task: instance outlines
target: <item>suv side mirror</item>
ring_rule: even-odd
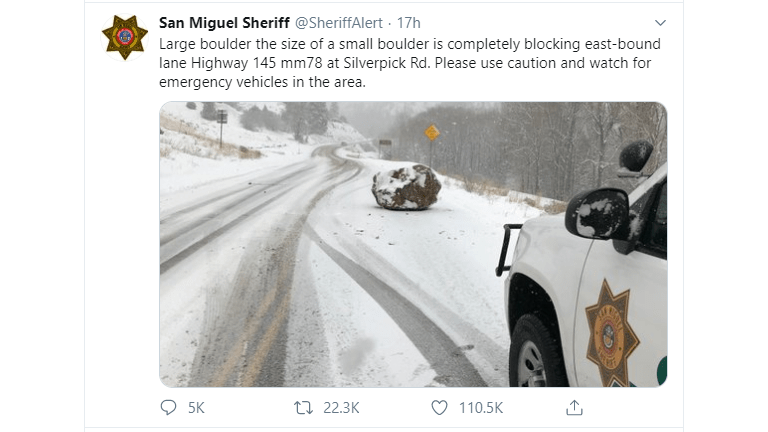
[[[627,240],[629,233],[629,225],[630,221],[628,196],[623,190],[614,188],[602,188],[577,194],[568,204],[565,217],[566,228],[570,233],[583,238],[604,240],[612,239]]]
[[[618,177],[642,177],[641,171],[650,158],[654,147],[647,141],[636,141],[624,147],[620,154],[619,159],[620,169],[618,173]]]

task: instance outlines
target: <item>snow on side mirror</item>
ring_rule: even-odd
[[[623,190],[614,188],[603,188],[581,193],[574,197],[569,203],[566,211],[565,220],[566,229],[572,234],[583,238],[604,240],[611,239],[625,240],[628,236],[629,230],[629,209],[628,196]]]

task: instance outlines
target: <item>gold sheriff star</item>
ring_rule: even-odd
[[[630,386],[627,362],[630,355],[639,344],[639,340],[627,320],[630,290],[626,290],[615,298],[606,280],[604,279],[597,304],[586,308],[586,312],[590,330],[590,338],[587,353],[587,358],[598,365],[603,386],[618,385],[626,387]]]
[[[144,52],[141,40],[148,32],[148,31],[139,27],[135,15],[125,21],[117,16],[114,15],[113,26],[102,31],[109,41],[107,52],[118,51],[125,61],[131,53],[135,51],[140,52]]]

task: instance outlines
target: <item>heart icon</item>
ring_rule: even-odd
[[[435,399],[432,403],[432,408],[434,412],[438,415],[442,415],[446,410],[448,405],[446,401],[444,400],[439,401]]]

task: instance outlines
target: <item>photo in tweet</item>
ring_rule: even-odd
[[[195,102],[168,102],[160,109],[160,271],[160,380],[168,387],[338,387],[368,388],[467,387],[655,387],[663,384],[667,374],[667,112],[661,104],[646,102]]]

